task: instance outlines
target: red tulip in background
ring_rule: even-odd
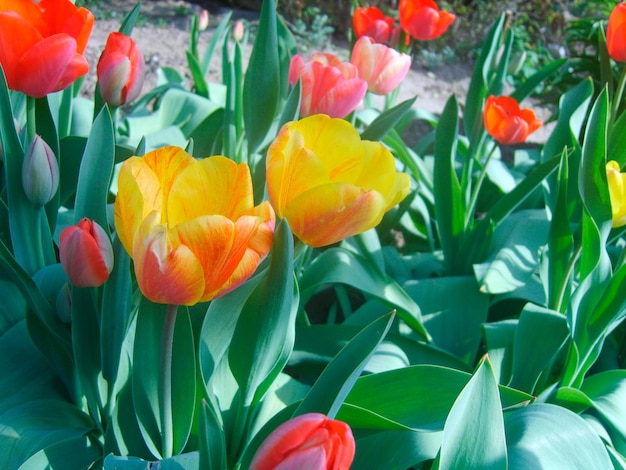
[[[353,18],[353,26],[356,37],[369,36],[376,42],[381,43],[388,43],[393,29],[394,21],[394,17],[386,17],[380,9],[376,7],[359,7],[354,11]]]
[[[370,37],[364,36],[356,42],[352,51],[351,63],[357,67],[359,76],[368,82],[368,90],[379,95],[386,95],[395,89],[406,76],[411,66],[411,57],[383,44],[377,44]]]
[[[113,252],[111,243],[103,228],[94,221],[84,218],[77,225],[68,227],[61,232],[59,249],[60,261],[70,281],[77,287],[96,287],[102,285],[108,278],[113,266]]]
[[[335,118],[343,118],[356,109],[367,92],[367,83],[359,77],[357,68],[349,62],[343,62],[335,56],[329,53],[315,52],[309,60],[305,61],[298,53],[292,57],[289,70],[289,83],[293,85],[300,79],[302,88],[302,95],[300,116],[304,117],[316,114],[325,114]]]
[[[308,413],[294,418],[277,427],[266,439],[258,450],[251,463],[250,470],[345,470],[349,469],[354,457],[355,449],[354,439],[350,428],[346,423],[328,418],[324,414],[314,413]]]
[[[130,37],[118,32],[114,32],[109,35],[104,49],[97,64],[97,74],[100,93],[106,103],[113,106],[123,105],[136,99],[140,94],[144,79],[144,63],[142,55],[134,40]]]
[[[618,3],[614,8],[609,17],[606,35],[607,45],[609,54],[616,62],[626,62],[626,3]]]
[[[514,98],[505,96],[496,97],[491,94],[486,101],[484,113],[484,124],[487,131],[492,137],[500,143],[507,145],[521,143],[525,141],[530,134],[540,128],[543,124],[541,120],[537,118],[534,112],[530,109],[521,109],[518,102]]]
[[[84,54],[94,21],[94,16],[86,8],[78,8],[69,0],[42,0],[38,3],[28,0],[0,0],[0,63],[4,71],[9,88],[37,98],[66,88],[78,78],[88,72],[89,66]]]
[[[431,40],[442,36],[455,19],[455,15],[446,11],[441,11],[434,0],[401,0],[398,8],[400,24],[403,30],[413,38],[419,40]]]

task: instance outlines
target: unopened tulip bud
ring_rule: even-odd
[[[200,14],[197,21],[197,30],[201,32],[207,29],[209,24],[209,14],[208,10],[204,9],[203,9]]]
[[[238,20],[235,24],[233,28],[233,37],[235,41],[240,42],[243,40],[244,34],[244,26],[242,21]]]
[[[101,95],[105,102],[112,106],[119,106],[131,102],[139,96],[145,76],[143,56],[133,39],[118,32],[114,32],[109,35],[104,49],[97,64],[97,76]]]
[[[39,135],[35,135],[35,137],[30,145],[23,161],[22,170],[22,182],[24,190],[29,200],[34,204],[38,206],[42,206],[49,202],[53,198],[57,191],[59,184],[59,170],[57,160],[52,150],[44,140]]]
[[[103,228],[94,221],[84,218],[77,225],[68,227],[61,232],[60,239],[59,253],[61,263],[68,277],[75,287],[96,287],[102,285],[107,279],[113,267],[113,250],[110,240]]]
[[[66,323],[70,323],[71,319],[71,292],[70,288],[69,283],[65,282],[59,291],[56,298],[55,303],[55,307],[57,316],[62,322]]]

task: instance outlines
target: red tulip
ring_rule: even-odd
[[[144,79],[144,62],[141,52],[132,38],[116,31],[108,36],[105,48],[100,57],[97,67],[97,75],[101,96],[108,105],[119,106],[135,100],[140,94]]]
[[[367,82],[358,76],[358,72],[355,66],[348,62],[342,62],[335,56],[329,53],[315,52],[309,61],[305,61],[298,53],[292,57],[289,72],[289,83],[294,84],[301,79],[302,93],[300,115],[304,117],[316,114],[326,114],[331,117],[342,118],[346,116],[358,106],[367,92]]]
[[[609,17],[606,35],[607,45],[609,54],[615,61],[622,62],[626,62],[626,3],[618,3],[614,8]]]
[[[382,43],[387,43],[390,37],[394,23],[394,17],[386,17],[380,9],[376,7],[359,7],[354,11],[353,18],[353,27],[357,38],[364,36],[370,36],[375,42]]]
[[[250,470],[300,470],[304,469],[317,470],[345,470],[349,469],[354,457],[355,449],[355,442],[350,428],[346,423],[328,418],[324,414],[314,413],[308,413],[294,418],[277,427],[266,439],[257,451],[250,466]]]
[[[89,219],[83,218],[77,225],[68,227],[61,232],[59,249],[60,261],[70,281],[77,287],[96,287],[102,285],[107,279],[113,267],[113,250],[109,238],[101,226]]]
[[[78,8],[69,0],[42,0],[36,3],[31,0],[0,0],[0,63],[4,71],[9,88],[34,97],[42,97],[50,93],[64,89],[89,70],[89,66],[84,54],[93,25],[94,17],[86,8]]]
[[[386,95],[395,89],[406,76],[411,66],[411,58],[408,54],[403,54],[383,44],[377,44],[371,37],[363,36],[355,44],[352,52],[351,63],[357,67],[360,77],[364,79],[368,84],[368,90],[379,95]]]
[[[401,27],[408,34],[415,39],[422,40],[430,40],[435,39],[444,34],[447,29],[455,19],[455,15],[446,11],[440,11],[434,0],[401,0],[398,8]]]
[[[540,128],[543,124],[541,120],[536,118],[535,113],[530,109],[521,109],[518,103],[514,98],[504,96],[496,97],[491,94],[486,101],[484,113],[484,124],[487,131],[492,137],[500,143],[506,145],[520,143],[525,141],[528,135]]]

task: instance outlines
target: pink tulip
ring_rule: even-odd
[[[90,219],[84,218],[76,225],[68,227],[61,232],[59,249],[60,261],[70,281],[77,287],[96,287],[102,285],[108,278],[113,266],[113,252],[111,243],[108,236],[100,225]]]
[[[409,55],[401,53],[383,44],[378,44],[371,38],[364,36],[359,39],[355,44],[352,53],[351,62],[358,70],[359,76],[367,82],[369,91],[379,95],[386,95],[396,88],[406,76],[411,66],[411,59]]]
[[[250,470],[345,470],[349,469],[354,457],[355,449],[355,442],[350,428],[346,423],[328,418],[324,414],[314,413],[308,413],[294,418],[284,423],[278,427],[270,434],[259,448],[251,463]]]
[[[113,106],[119,106],[132,101],[139,96],[144,80],[144,64],[141,52],[131,37],[113,31],[108,37],[105,48],[100,57],[97,67],[97,75],[101,95],[106,103]]]
[[[316,114],[325,114],[337,118],[343,118],[356,109],[367,92],[367,83],[359,77],[357,68],[349,62],[343,62],[332,54],[317,52],[312,55],[309,61],[305,61],[298,53],[292,57],[289,70],[289,83],[293,85],[300,79],[302,88],[302,95],[300,116],[304,117]]]

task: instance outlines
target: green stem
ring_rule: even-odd
[[[616,118],[617,118],[617,114],[622,97],[624,89],[626,82],[626,65],[620,77],[616,91],[616,92],[613,98],[613,102],[611,108],[611,113],[610,117],[611,119],[611,123],[615,122]]]
[[[172,457],[173,451],[173,437],[172,414],[172,358],[174,334],[177,309],[178,305],[168,305],[167,307],[163,331],[161,347],[161,357],[159,383],[161,402],[160,410],[161,414],[162,436],[162,453],[164,458]]]
[[[476,206],[479,193],[483,182],[486,175],[488,165],[495,152],[498,145],[494,144],[491,149],[483,165],[483,167],[476,183],[472,190],[470,201],[468,207],[466,214],[465,227],[469,227],[469,224],[473,217]]]
[[[30,96],[26,96],[26,141],[24,142],[24,146],[26,149],[34,139],[36,132],[36,99]]]

